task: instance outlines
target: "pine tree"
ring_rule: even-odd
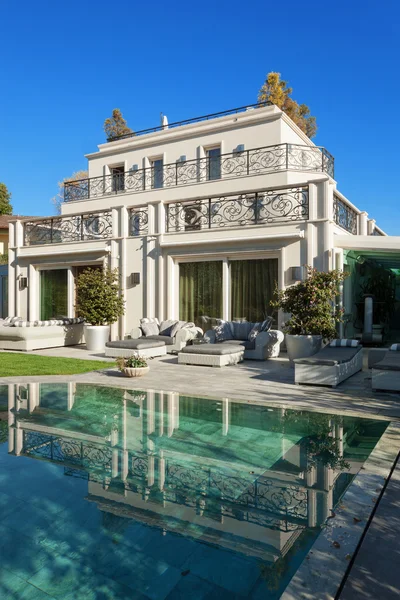
[[[310,138],[316,136],[317,127],[315,117],[311,116],[309,107],[304,104],[299,105],[291,96],[293,90],[289,87],[287,82],[281,79],[280,73],[274,72],[269,72],[265,81],[258,94],[258,103],[263,103],[269,101],[277,106],[290,117],[299,128]]]
[[[128,134],[134,134],[133,130],[129,128],[126,121],[123,117],[120,109],[117,108],[112,111],[112,117],[105,119],[103,127],[109,142],[121,136]]]
[[[0,182],[0,215],[12,215],[13,209],[13,208],[10,202],[11,197],[11,193],[9,192],[7,187],[5,184]]]

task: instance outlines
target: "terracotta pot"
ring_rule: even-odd
[[[130,377],[140,377],[148,373],[150,369],[148,366],[146,367],[137,368],[129,367],[125,367],[122,372],[123,372],[125,376]]]

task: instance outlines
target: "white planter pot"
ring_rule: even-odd
[[[100,326],[84,325],[84,331],[86,346],[87,350],[92,351],[104,351],[106,342],[108,342],[110,333],[110,325]]]
[[[144,375],[149,372],[150,368],[147,366],[148,367],[135,368],[125,367],[123,370],[124,375],[128,377],[139,377]]]
[[[322,347],[322,335],[294,335],[286,334],[285,338],[288,355],[290,362],[298,358],[303,358],[311,356],[317,353]]]

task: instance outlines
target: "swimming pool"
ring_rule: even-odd
[[[168,392],[141,392],[83,384],[42,384],[11,385],[7,391],[9,414],[7,430],[3,427],[0,450],[0,598],[91,600],[203,598],[279,598],[305,558],[344,494],[386,430],[389,421],[271,407],[230,400],[190,397]]]

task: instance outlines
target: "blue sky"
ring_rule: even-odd
[[[338,188],[355,204],[369,213],[388,233],[400,235],[398,173],[399,169],[400,35],[400,6],[397,0],[340,0],[327,4],[320,1],[252,2],[205,0],[201,3],[177,1],[166,3],[155,0],[150,3],[121,0],[115,4],[101,0],[57,2],[0,0],[1,35],[0,40],[0,181],[4,181],[12,192],[15,212],[21,214],[52,214],[50,199],[57,191],[57,182],[75,171],[86,167],[85,153],[93,152],[104,139],[102,124],[116,106],[120,108],[131,127],[137,130],[159,124],[159,112],[166,114],[170,122],[255,102],[267,71],[279,71],[294,89],[293,98],[308,104],[317,119],[319,129],[315,142],[326,147],[335,157]]]

